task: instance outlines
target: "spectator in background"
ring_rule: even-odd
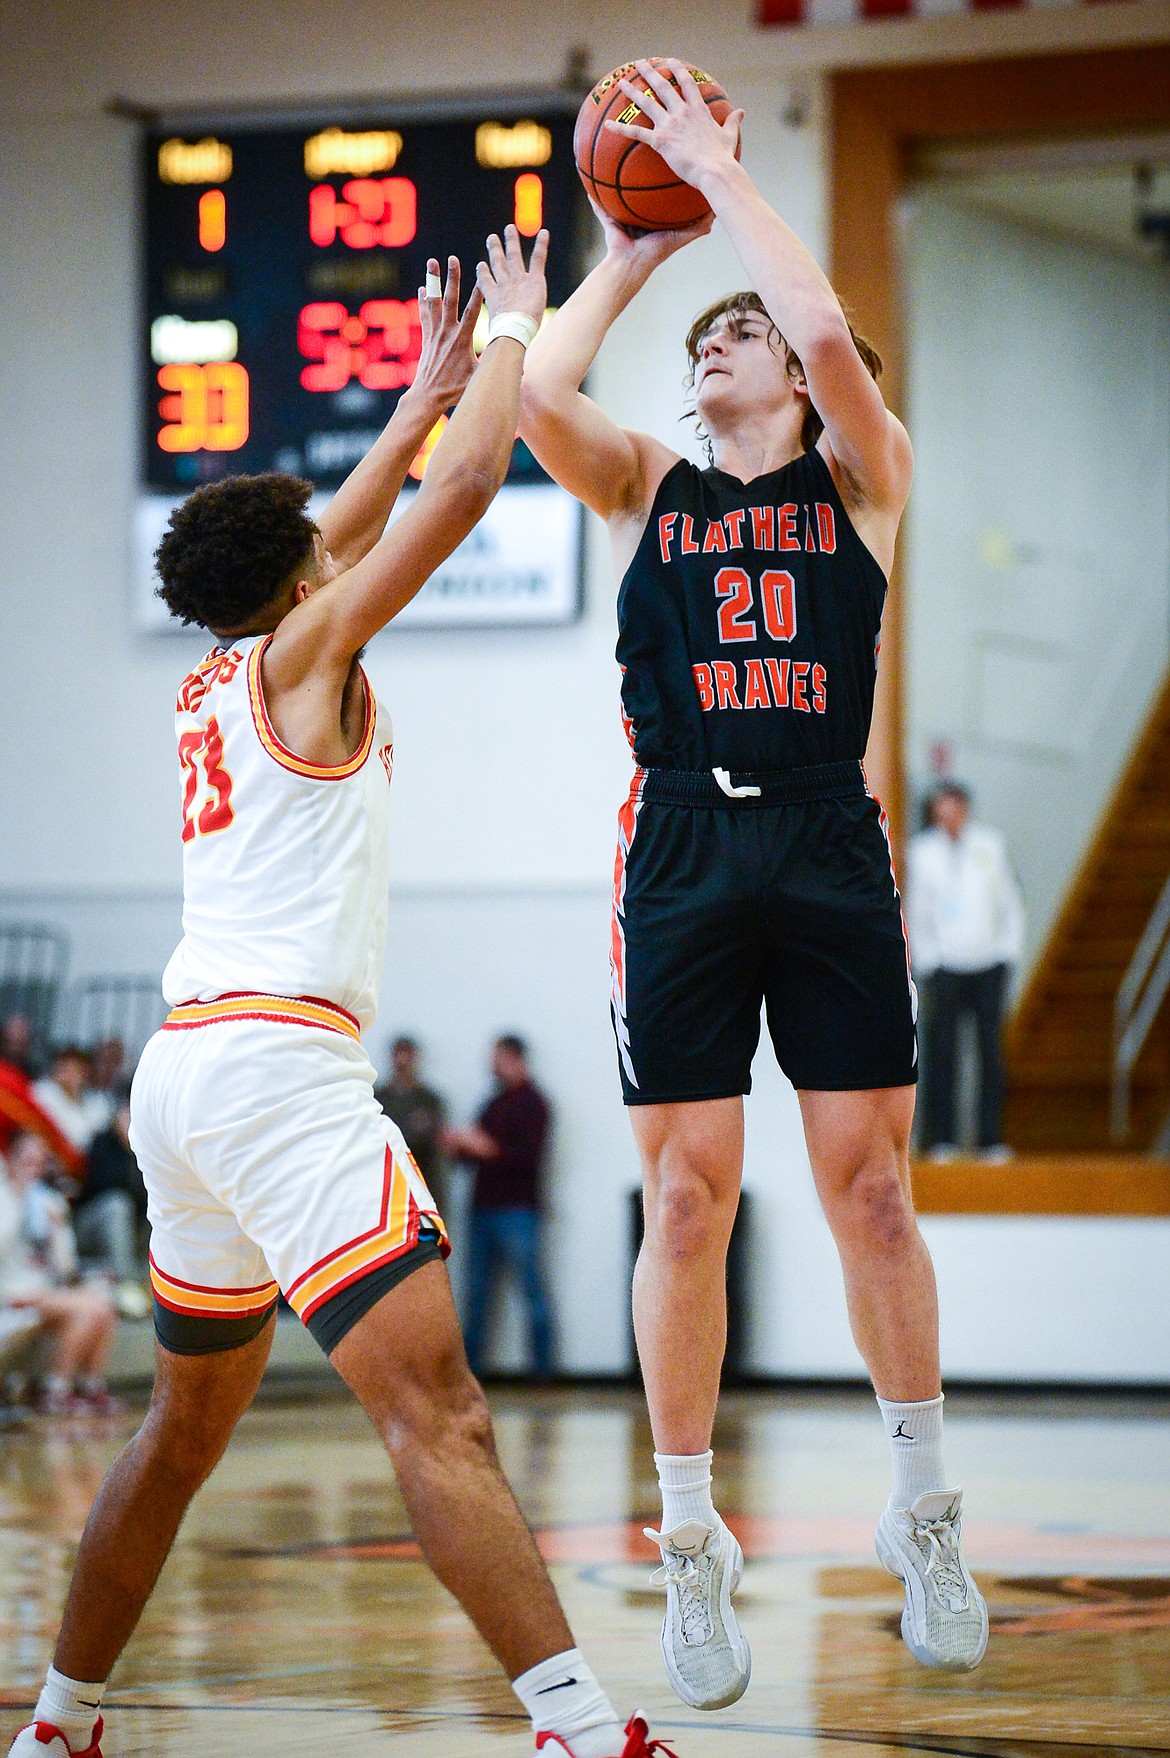
[[[389,1080],[375,1088],[375,1097],[388,1117],[397,1125],[417,1163],[440,1212],[444,1212],[442,1181],[442,1139],[445,1122],[445,1105],[441,1096],[419,1079],[421,1053],[417,1041],[406,1035],[395,1038],[391,1047],[391,1070]]]
[[[41,1069],[36,1056],[33,1030],[30,1022],[23,1014],[16,1013],[6,1017],[0,1026],[0,1060],[17,1069],[29,1079],[35,1079]]]
[[[49,1074],[35,1083],[34,1092],[40,1104],[82,1155],[87,1154],[94,1136],[108,1124],[110,1112],[105,1097],[90,1091],[90,1056],[78,1045],[68,1044],[58,1047],[53,1053]]]
[[[104,1286],[77,1283],[77,1260],[66,1201],[48,1182],[53,1162],[44,1141],[28,1133],[16,1136],[10,1144],[0,1179],[0,1305],[35,1313],[53,1340],[53,1354],[43,1407],[51,1413],[87,1412],[106,1413],[121,1407],[110,1395],[103,1378],[116,1333],[117,1315],[112,1298]]]
[[[531,1078],[525,1043],[510,1033],[495,1040],[491,1065],[497,1089],[472,1126],[446,1132],[447,1151],[468,1161],[476,1171],[470,1231],[465,1343],[472,1372],[481,1372],[486,1322],[493,1289],[501,1267],[512,1267],[528,1310],[533,1376],[548,1379],[552,1371],[552,1330],[540,1263],[541,1171],[550,1125],[550,1108]]]
[[[924,1051],[921,1150],[941,1160],[958,1154],[956,1116],[956,1050],[960,1019],[971,1015],[975,1024],[979,1066],[978,1147],[982,1157],[995,1162],[1009,1157],[1002,1141],[1002,1116],[1005,1084],[1001,1041],[1003,1014],[1010,969],[1021,956],[1024,931],[1023,902],[1000,832],[971,820],[971,798],[966,787],[947,781],[931,797],[928,808],[929,826],[912,839],[909,851],[907,903],[914,975],[924,983]]]
[[[80,1178],[84,1173],[85,1155],[61,1129],[39,1100],[34,1083],[19,1065],[0,1059],[0,1155],[7,1153],[14,1138],[20,1133],[31,1132],[41,1139],[54,1157],[71,1177]]]
[[[85,1258],[94,1258],[118,1283],[117,1303],[124,1317],[139,1318],[147,1316],[151,1305],[143,1287],[138,1240],[147,1218],[147,1200],[144,1182],[129,1141],[130,1108],[128,1095],[123,1094],[108,1128],[96,1134],[90,1147],[86,1175],[74,1208],[74,1223],[78,1247]]]
[[[89,1053],[89,1073],[87,1087],[87,1099],[95,1111],[99,1104],[104,1110],[102,1129],[109,1128],[120,1105],[124,1089],[128,1088],[128,1081],[124,1080],[126,1054],[123,1040],[115,1036],[98,1041]]]

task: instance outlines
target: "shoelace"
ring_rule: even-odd
[[[931,1577],[935,1592],[951,1612],[967,1610],[967,1589],[959,1552],[959,1530],[952,1520],[943,1517],[933,1521],[917,1521],[912,1528],[912,1535],[916,1543],[929,1549],[929,1559],[926,1566],[926,1576]]]
[[[657,1758],[661,1754],[663,1758],[678,1758],[675,1750],[665,1741],[657,1738],[646,1741],[644,1729],[645,1724],[639,1721],[636,1726],[642,1737],[640,1742],[631,1753],[628,1746],[623,1758]]]
[[[666,1551],[662,1565],[650,1576],[650,1585],[660,1587],[674,1586],[678,1593],[680,1622],[683,1641],[687,1646],[700,1645],[709,1640],[714,1633],[709,1607],[712,1560],[704,1552],[696,1559],[677,1551]]]

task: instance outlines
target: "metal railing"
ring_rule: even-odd
[[[1113,1057],[1110,1126],[1114,1140],[1123,1141],[1128,1133],[1132,1074],[1170,987],[1170,881],[1168,877],[1145,927],[1118,990],[1114,1006],[1113,1035]]]
[[[35,1054],[43,1054],[51,1043],[55,1016],[69,955],[68,937],[59,929],[40,923],[0,921],[0,1020],[18,1013],[27,1020],[32,1032]]]
[[[64,992],[58,1014],[59,1035],[89,1047],[109,1038],[123,1041],[131,1066],[137,1060],[147,1040],[161,1024],[167,1010],[162,996],[159,976],[151,974],[98,974],[79,980]]]

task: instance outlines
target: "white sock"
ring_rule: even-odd
[[[71,1750],[81,1752],[92,1744],[92,1732],[99,1715],[106,1682],[90,1683],[74,1680],[49,1667],[45,1683],[37,1703],[34,1719],[50,1723],[63,1733]]]
[[[894,1475],[890,1506],[907,1509],[920,1494],[949,1489],[942,1458],[942,1426],[944,1398],[941,1394],[935,1399],[918,1402],[894,1402],[877,1397],[890,1443]]]
[[[513,1688],[531,1719],[534,1732],[554,1733],[569,1743],[574,1758],[620,1758],[626,1739],[615,1710],[578,1649],[573,1648],[538,1663],[513,1681]]]
[[[713,1453],[709,1450],[699,1455],[674,1455],[654,1454],[663,1502],[662,1532],[669,1532],[690,1521],[700,1521],[715,1529],[719,1524],[711,1493]]]

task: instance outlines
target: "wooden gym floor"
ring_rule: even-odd
[[[744,1541],[750,1567],[738,1605],[754,1651],[754,1681],[741,1704],[707,1717],[685,1709],[666,1688],[657,1647],[660,1597],[646,1586],[654,1555],[639,1529],[656,1516],[650,1438],[638,1396],[620,1389],[493,1393],[501,1455],[544,1550],[582,1646],[623,1712],[642,1704],[682,1758],[871,1758],[916,1751],[1008,1758],[1128,1758],[1170,1750],[1170,1397],[992,1397],[955,1391],[948,1402],[948,1462],[968,1494],[967,1548],[992,1606],[992,1645],[974,1675],[932,1675],[909,1658],[897,1635],[901,1590],[876,1565],[871,1530],[887,1489],[883,1437],[869,1397],[860,1392],[735,1393],[724,1399],[716,1445],[719,1501]],[[244,1758],[248,1754],[508,1758],[533,1750],[518,1705],[459,1611],[418,1559],[386,1461],[356,1408],[341,1395],[259,1403],[196,1503],[108,1698],[106,1758]],[[36,1697],[76,1541],[103,1471],[134,1422],[97,1425],[35,1419],[0,1433],[0,1753]]]

